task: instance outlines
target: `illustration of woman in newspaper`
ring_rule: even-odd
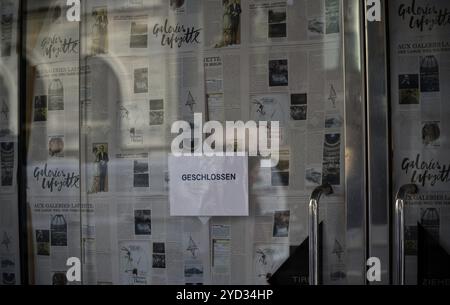
[[[231,13],[230,9],[229,0],[224,0],[223,3],[223,45],[226,46],[230,44],[231,42]]]
[[[90,194],[97,193],[99,188],[99,170],[98,163],[94,162],[93,165],[92,170],[92,174],[93,178],[91,188],[89,192]],[[96,153],[94,147],[94,154]]]
[[[140,262],[140,257],[137,262],[134,261],[133,256],[130,249],[126,247],[121,247],[121,251],[125,253],[123,255],[123,259],[125,263],[124,270],[123,270],[126,275],[128,275],[128,283],[126,284],[131,285],[136,284],[141,282],[139,272],[138,266]]]
[[[121,250],[121,251],[126,252],[122,255],[124,256],[124,260],[126,264],[125,266],[125,270],[124,270],[126,274],[129,274],[129,284],[131,285],[136,282],[136,277],[137,279],[138,273],[137,269],[134,265],[133,262],[133,258],[130,250],[126,247],[122,247]]]
[[[109,158],[107,150],[107,144],[93,144],[93,153],[95,156],[93,174],[93,182],[91,190],[91,193],[103,192],[107,191],[108,167]]]
[[[256,255],[255,262],[256,266],[255,267],[255,271],[258,278],[258,282],[262,283],[266,283],[266,282],[272,275],[276,271],[275,264],[273,260],[274,250],[269,248],[257,248],[255,254]]]
[[[108,154],[105,150],[105,146],[104,145],[100,145],[98,151],[96,155],[96,163],[98,163],[99,175],[99,192],[106,192],[106,184],[108,169],[108,165],[109,159]]]
[[[239,44],[240,18],[241,13],[241,9],[240,0],[223,0],[222,5],[223,10],[222,31],[222,36],[221,41],[214,47],[218,48],[236,44]]]
[[[149,280],[149,253],[148,244],[144,242],[132,241],[125,241],[119,243],[120,255],[120,270],[121,284],[130,285],[147,285]]]
[[[240,0],[231,0],[231,2],[228,7],[229,11],[231,24],[230,23],[231,37],[231,43],[229,44],[239,44],[239,40],[240,20],[240,16],[242,11],[241,9]]]
[[[93,9],[92,15],[94,19],[94,23],[92,27],[92,43],[91,52],[93,55],[98,54],[102,54],[107,53],[108,47],[108,22],[107,11],[106,7],[101,7]]]

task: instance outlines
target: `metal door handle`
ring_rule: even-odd
[[[308,228],[309,232],[309,285],[318,285],[318,253],[319,249],[318,242],[318,232],[319,210],[319,201],[322,194],[329,195],[333,193],[332,186],[327,183],[322,185],[315,188],[312,193],[310,197],[309,204],[309,224]]]
[[[404,243],[404,213],[405,201],[406,195],[411,194],[415,194],[418,192],[418,188],[416,184],[405,184],[400,187],[396,195],[395,200],[395,224],[394,226],[396,242],[395,257],[397,261],[397,285],[404,285],[405,278]]]

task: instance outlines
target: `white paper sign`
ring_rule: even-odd
[[[170,216],[248,216],[248,158],[241,156],[223,156],[219,157],[193,156],[186,156],[176,157],[171,155],[168,162],[169,170],[169,182]]]

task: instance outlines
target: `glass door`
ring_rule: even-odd
[[[81,1],[81,22],[72,21],[71,9],[64,0],[24,1],[26,88],[26,198],[28,234],[28,282],[34,284],[123,284],[127,285],[178,284],[194,285],[205,284],[364,284],[366,271],[366,199],[365,98],[362,34],[364,16],[361,1],[320,0],[290,1],[217,0],[201,1],[130,0],[126,1],[100,0]],[[82,262],[81,278],[70,282],[65,276],[66,262],[72,257]]]
[[[401,284],[439,285],[450,284],[450,175],[450,124],[448,118],[450,114],[449,95],[450,74],[449,5],[448,1],[418,1],[389,1],[391,102],[392,136],[392,168],[393,178],[392,185],[394,208],[393,213],[393,270],[394,282]]]

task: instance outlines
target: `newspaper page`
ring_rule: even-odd
[[[250,41],[254,44],[268,44],[297,43],[309,41],[326,40],[335,40],[339,38],[340,28],[340,4],[338,0],[315,1],[288,1],[268,0],[262,1],[254,0],[249,2]]]
[[[27,154],[27,199],[32,246],[30,251],[36,271],[30,281],[36,284],[68,284],[66,276],[67,267],[66,262],[69,257],[81,257],[81,237],[80,233],[82,225],[80,220],[81,210],[91,213],[94,207],[81,203],[79,194],[81,185],[79,169],[79,81],[81,71],[79,67],[79,28],[76,24],[68,22],[63,14],[57,14],[66,1],[53,1],[44,23],[35,26],[41,30],[30,44],[30,63],[33,68],[32,90],[27,101],[31,110],[29,120],[30,130]]]
[[[415,183],[419,189],[419,194],[409,198],[406,213],[406,241],[405,245],[406,259],[406,283],[430,285],[448,283],[449,279],[433,275],[433,271],[418,272],[417,265],[420,231],[424,230],[429,238],[434,238],[443,252],[450,253],[448,241],[450,237],[450,230],[443,225],[448,222],[449,208],[450,163],[449,138],[450,128],[446,117],[450,110],[446,98],[449,93],[449,75],[448,71],[450,46],[448,36],[450,28],[447,20],[438,15],[444,16],[450,9],[449,3],[444,1],[396,1],[391,2],[390,27],[396,29],[391,35],[391,78],[393,114],[392,112],[394,153],[393,167],[394,175],[394,190],[404,184]],[[435,267],[429,264],[430,270],[439,270],[439,259],[435,259]]]
[[[345,283],[344,255],[345,237],[342,226],[344,178],[343,88],[341,51],[340,2],[335,0],[283,1],[220,0],[192,1],[132,0],[126,1],[88,1],[87,54],[78,67],[69,60],[71,54],[43,58],[43,66],[37,65],[37,80],[33,102],[33,127],[36,131],[30,141],[33,166],[30,170],[33,217],[37,265],[40,283],[60,283],[63,258],[78,251],[84,258],[85,282],[101,284],[265,284],[291,254],[307,237],[307,201],[312,188],[324,182],[332,184],[336,191],[319,217],[326,224],[325,283]],[[192,124],[194,113],[202,113],[205,120],[228,121],[280,121],[280,160],[275,168],[262,168],[260,157],[250,158],[250,216],[245,218],[215,217],[208,220],[194,217],[169,217],[167,158],[173,136],[169,129],[175,120],[184,120]],[[77,129],[79,117],[73,113],[81,101],[82,158],[78,161]],[[62,171],[74,180],[62,181],[53,175]],[[82,84],[75,89],[78,79],[73,78],[79,70],[82,74]],[[191,149],[194,141],[182,148]],[[49,143],[45,149],[37,143]]]
[[[239,118],[242,111],[241,106],[241,70],[240,66],[241,60],[239,53],[232,52],[223,55],[219,53],[212,53],[207,55],[204,59],[206,102],[208,120],[223,122],[227,120],[233,120]]]

